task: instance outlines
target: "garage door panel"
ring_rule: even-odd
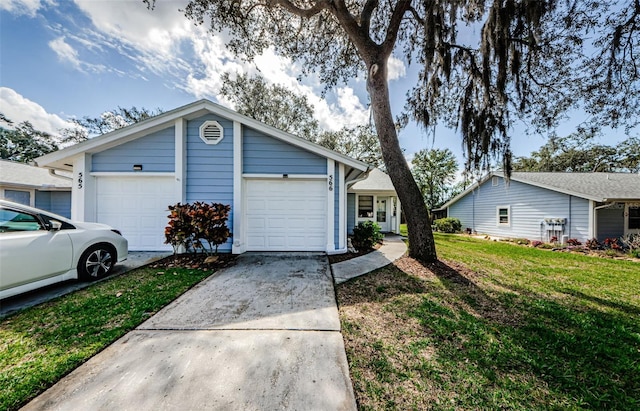
[[[164,229],[167,225],[168,205],[173,204],[177,201],[175,197],[173,177],[151,177],[147,176],[135,177],[99,176],[96,180],[96,221],[108,224],[120,230],[129,243],[129,250],[171,250],[170,245],[164,244]]]
[[[326,244],[326,222],[327,192],[325,180],[291,180],[246,180],[245,195],[247,231],[247,250],[252,251],[324,251]]]
[[[285,219],[283,218],[274,218],[272,217],[268,219],[267,229],[271,230],[280,229],[286,229],[287,227],[287,223]]]

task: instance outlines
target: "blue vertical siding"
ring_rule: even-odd
[[[601,209],[596,211],[597,215],[597,237],[598,241],[602,241],[607,238],[616,238],[624,235],[624,207],[613,206],[615,207]]]
[[[210,114],[187,122],[186,159],[186,201],[190,203],[198,201],[219,203],[231,205],[231,210],[228,222],[229,229],[233,232],[233,214],[235,210],[233,202],[233,121]],[[199,136],[199,127],[206,121],[217,121],[224,129],[223,138],[218,144],[214,145],[205,144]],[[219,252],[230,252],[232,243],[231,237],[227,243],[220,246]]]
[[[36,191],[35,200],[35,207],[43,210],[50,211],[51,203],[51,192],[47,191]]]
[[[71,218],[71,191],[36,191],[35,202],[35,207],[60,215],[67,218]]]
[[[499,178],[499,183],[496,187],[492,185],[491,179],[449,207],[449,216],[460,219],[463,228],[470,227],[474,229],[479,233],[512,238],[520,237],[535,240],[547,241],[547,234],[543,219],[552,217],[565,218],[569,221],[565,226],[563,234],[584,241],[588,238],[588,219],[589,201],[584,199],[514,181],[507,185],[503,178]],[[510,206],[510,226],[502,226],[497,223],[496,211],[498,206]]]
[[[463,231],[467,228],[471,228],[477,231],[475,224],[474,211],[476,192],[478,190],[474,190],[453,204],[448,208],[447,215],[448,217],[457,218],[461,221]]]
[[[340,187],[339,164],[335,162],[334,179],[334,235],[334,239],[335,249],[339,249],[339,236],[340,218],[341,218],[339,210],[340,210],[340,203],[339,199]]]
[[[347,193],[347,205],[346,209],[347,215],[347,233],[351,235],[353,234],[353,230],[355,226],[356,202],[356,193]]]
[[[318,175],[327,174],[327,163],[326,158],[289,144],[272,137],[267,136],[251,128],[243,127],[243,173],[256,174],[313,174]]]
[[[147,172],[175,172],[175,130],[173,126],[168,128],[148,135],[96,154],[92,155],[92,171],[97,172],[133,172],[133,164],[141,164],[143,167],[142,173]]]

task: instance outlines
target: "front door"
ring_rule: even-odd
[[[376,203],[376,222],[380,227],[382,232],[390,232],[389,224],[390,216],[388,215],[387,208],[389,201],[389,197],[378,197]]]

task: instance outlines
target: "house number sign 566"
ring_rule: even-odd
[[[328,187],[329,191],[333,191],[333,175],[330,175],[328,181]]]
[[[78,189],[82,189],[83,187],[83,173],[81,172],[78,173],[78,178],[77,182],[78,186]]]

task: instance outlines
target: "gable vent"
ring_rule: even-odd
[[[206,144],[210,144],[214,145],[219,143],[223,139],[224,135],[224,130],[222,126],[216,121],[205,121],[200,127],[200,137]]]

